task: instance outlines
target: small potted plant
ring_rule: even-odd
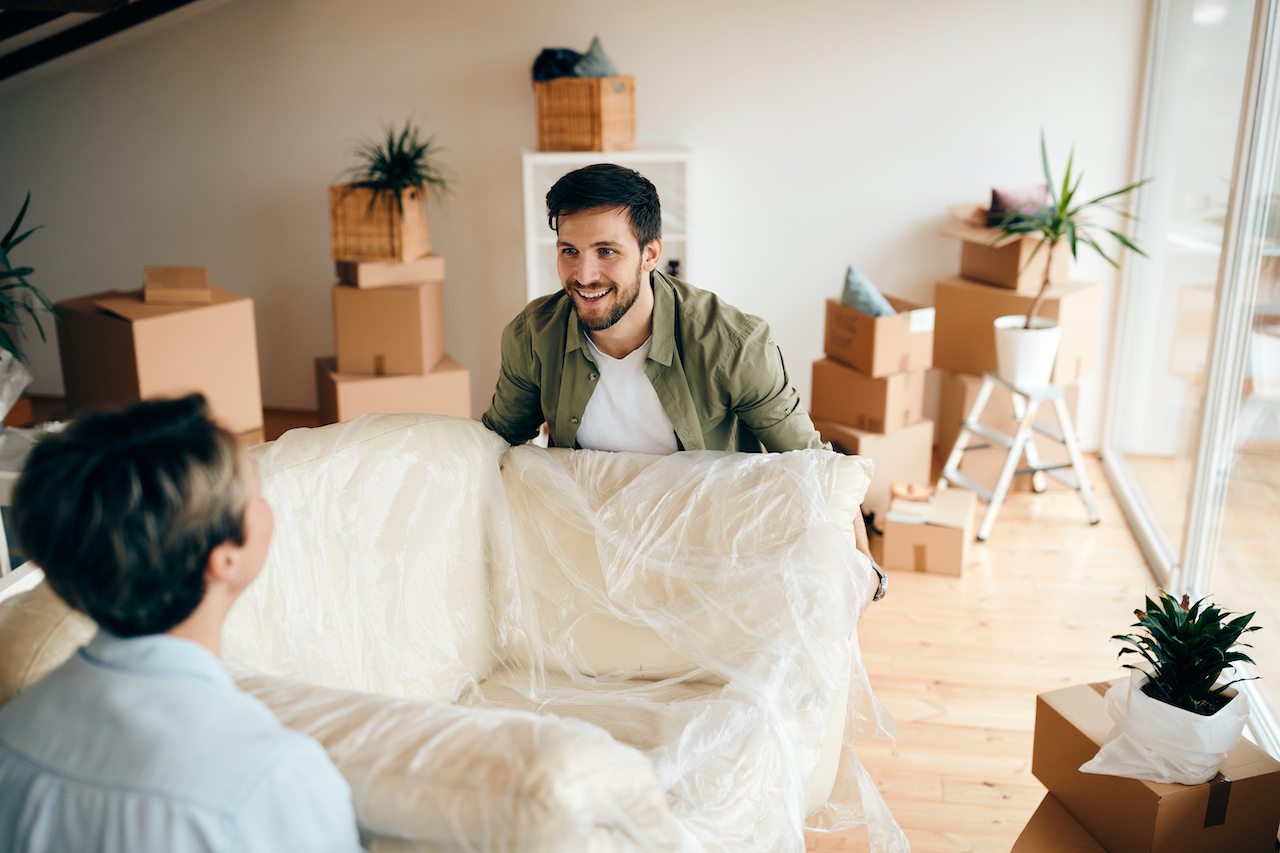
[[[1158,602],[1146,597],[1146,609],[1136,611],[1138,632],[1111,637],[1125,644],[1118,656],[1137,654],[1145,663],[1123,665],[1135,674],[1128,684],[1116,684],[1106,694],[1107,707],[1121,734],[1105,744],[1094,759],[1081,767],[1082,771],[1185,784],[1199,784],[1214,777],[1230,750],[1239,744],[1248,715],[1247,698],[1231,687],[1245,677],[1223,682],[1223,671],[1235,669],[1236,664],[1254,662],[1241,648],[1248,648],[1240,637],[1259,628],[1249,624],[1255,614],[1235,615],[1201,599],[1193,604],[1185,594],[1180,601],[1161,590]]]
[[[426,197],[428,189],[440,192],[448,189],[447,181],[434,159],[440,150],[433,137],[422,139],[417,128],[408,121],[398,133],[394,126],[385,128],[385,139],[362,143],[355,152],[364,162],[348,171],[355,180],[329,189],[333,256],[335,260],[405,262],[418,259],[430,251],[430,243]]]
[[[1125,247],[1145,256],[1141,249],[1122,233],[1090,221],[1087,214],[1098,208],[1109,209],[1128,219],[1135,219],[1128,212],[1110,207],[1110,203],[1149,182],[1149,178],[1082,202],[1076,200],[1082,174],[1073,176],[1074,150],[1070,154],[1060,188],[1056,188],[1051,172],[1043,132],[1041,138],[1042,165],[1049,196],[1049,204],[1032,204],[1010,209],[996,228],[1004,235],[1038,235],[1041,239],[1027,260],[1027,265],[1043,249],[1049,253],[1041,286],[1026,315],[1010,315],[995,319],[998,371],[1002,379],[1020,387],[1037,387],[1049,384],[1060,338],[1060,329],[1055,322],[1038,316],[1050,286],[1050,272],[1055,252],[1064,241],[1077,259],[1080,244],[1087,245],[1115,268],[1119,264],[1099,246],[1097,231],[1105,232]]]
[[[24,320],[28,317],[34,322],[42,340],[47,340],[37,310],[54,313],[53,305],[41,291],[26,280],[35,270],[29,266],[14,267],[10,258],[10,252],[43,225],[18,233],[29,207],[30,197],[29,192],[12,225],[0,240],[0,420],[8,414],[20,397],[32,378],[26,366],[28,359],[19,342],[25,337]],[[26,294],[37,304],[32,305]],[[16,332],[16,336],[10,333],[10,327]]]

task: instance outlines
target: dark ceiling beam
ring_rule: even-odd
[[[114,10],[126,4],[129,0],[0,0],[0,9],[19,10],[27,10],[63,13],[82,13],[99,14]]]
[[[0,15],[0,41],[15,36],[60,17],[64,13],[54,12],[28,11],[7,11]]]
[[[135,0],[118,9],[98,16],[6,55],[0,56],[0,81],[5,79],[173,10],[196,0]]]

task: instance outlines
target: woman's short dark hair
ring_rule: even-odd
[[[92,617],[103,629],[122,637],[163,633],[189,617],[205,596],[204,572],[212,549],[226,541],[243,544],[247,493],[239,462],[236,438],[210,420],[206,398],[197,394],[180,399],[144,401],[117,412],[92,414],[74,423],[66,432],[45,437],[33,447],[16,487],[12,512],[18,543],[23,552],[43,569],[49,584],[68,604]]]
[[[546,196],[549,226],[557,232],[560,217],[588,210],[603,208],[622,208],[626,210],[631,230],[641,249],[653,241],[661,238],[661,215],[659,198],[654,185],[636,171],[614,164],[603,163],[589,166],[567,173],[555,183]]]

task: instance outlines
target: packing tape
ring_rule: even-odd
[[[1208,782],[1209,792],[1204,823],[1204,828],[1225,825],[1231,787],[1231,780],[1220,772]],[[1111,686],[1105,682],[1098,682],[1088,685],[1102,697]]]
[[[928,572],[927,561],[927,549],[925,545],[921,544],[917,544],[913,546],[913,556],[914,572]]]

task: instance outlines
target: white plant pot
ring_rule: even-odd
[[[1080,768],[1081,772],[1129,777],[1157,782],[1193,785],[1208,781],[1214,777],[1232,749],[1239,745],[1249,714],[1247,697],[1230,688],[1223,694],[1232,698],[1212,716],[1204,716],[1166,704],[1147,695],[1141,690],[1147,678],[1134,673],[1129,681],[1114,685],[1106,692],[1105,705],[1115,724],[1114,737],[1106,742],[1095,757]]]
[[[1061,333],[1060,327],[1053,321],[1040,317],[1034,318],[1031,330],[1024,328],[1026,321],[1025,315],[1008,315],[997,318],[994,322],[996,341],[998,375],[1004,381],[1020,388],[1036,388],[1049,385],[1059,346]]]

